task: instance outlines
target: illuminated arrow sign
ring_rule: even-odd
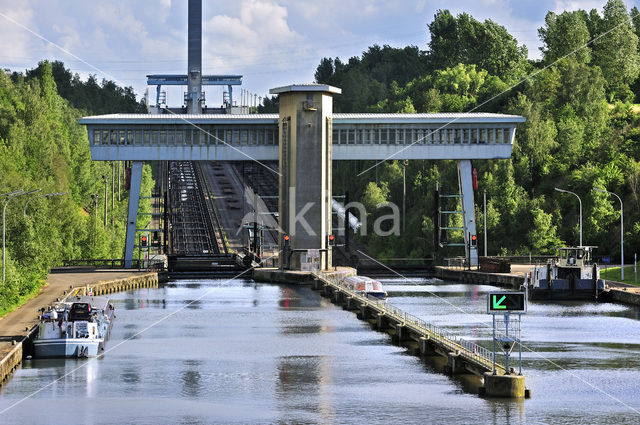
[[[503,295],[498,301],[498,295],[493,295],[492,298],[492,309],[496,310],[498,309],[502,309],[506,310],[506,304],[503,304],[503,300],[504,302],[506,298],[506,295]]]
[[[492,314],[517,313],[526,313],[526,297],[524,292],[489,292],[487,300],[487,313]]]

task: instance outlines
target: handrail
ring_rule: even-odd
[[[125,268],[123,259],[66,259],[62,261],[62,267],[83,267],[106,268],[110,268],[114,269],[119,268]],[[141,268],[153,270],[160,270],[164,269],[164,261],[160,260],[142,260],[134,259],[132,262],[132,268],[134,269]],[[146,263],[147,267],[143,267]]]
[[[474,360],[489,370],[493,370],[494,358],[493,352],[478,344],[460,337],[447,330],[431,324],[384,301],[372,296],[359,294],[349,288],[336,278],[327,274],[320,272],[311,273],[318,279],[323,280],[331,285],[357,299],[364,305],[375,305],[375,308],[386,315],[393,317],[397,321],[405,325],[409,324],[425,336],[436,341],[453,352],[455,352],[465,358]],[[496,363],[496,369],[501,371],[505,370],[503,366]]]

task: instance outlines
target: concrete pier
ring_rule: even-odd
[[[484,375],[484,386],[485,392],[488,397],[505,398],[524,398],[526,393],[525,386],[525,376],[512,374],[510,375],[495,375],[490,372],[486,372]]]

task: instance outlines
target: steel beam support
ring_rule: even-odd
[[[462,212],[464,235],[466,257],[471,267],[476,267],[478,264],[478,255],[477,246],[471,246],[470,235],[476,235],[476,228],[472,174],[471,160],[458,160],[458,178],[460,193],[462,197],[461,201],[462,205]]]
[[[131,170],[128,215],[125,248],[125,268],[132,268],[133,252],[135,242],[137,219],[138,209],[140,197],[141,183],[143,163],[142,161],[132,161]]]

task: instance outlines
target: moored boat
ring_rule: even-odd
[[[593,246],[580,246],[578,247],[564,247],[558,248],[558,256],[545,265],[532,268],[527,280],[529,299],[568,300],[597,300],[599,295],[605,290],[604,280],[600,278],[600,273],[598,265],[592,261]]]
[[[94,357],[104,350],[105,341],[109,335],[115,315],[113,306],[106,297],[81,296],[68,298],[63,302],[56,305],[43,315],[43,319],[39,326],[38,337],[33,341],[34,351],[34,357],[39,358],[72,357]]]
[[[343,283],[350,289],[356,292],[382,299],[386,299],[388,294],[383,288],[382,283],[374,279],[364,276],[348,276],[343,279]]]

